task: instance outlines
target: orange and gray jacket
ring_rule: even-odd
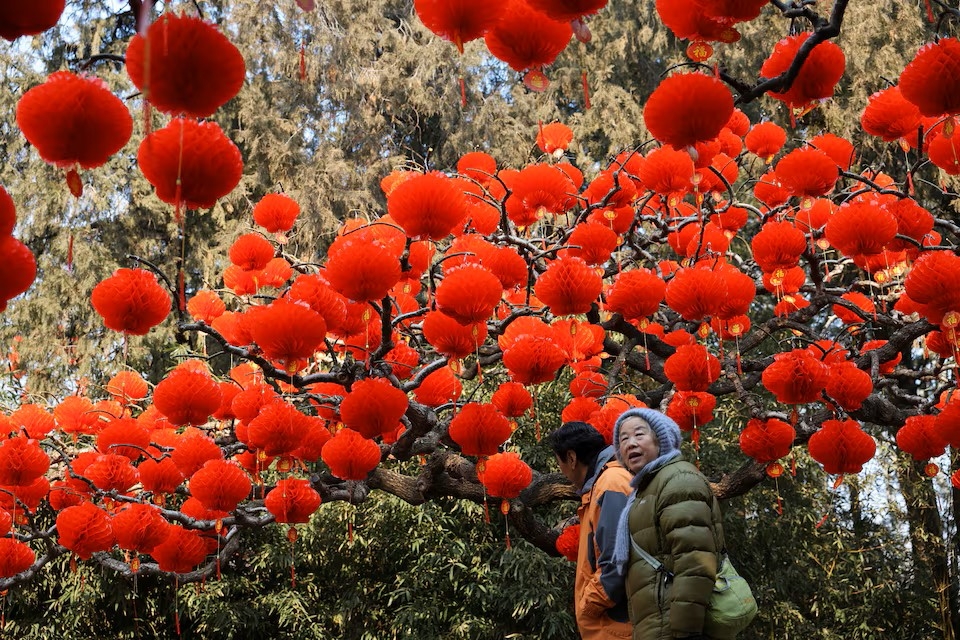
[[[581,503],[578,512],[581,524],[575,591],[575,608],[578,626],[583,639],[630,638],[632,631],[627,612],[624,576],[618,574],[612,560],[619,517],[627,501],[627,496],[632,490],[630,483],[632,475],[615,460],[612,445],[599,453],[591,474],[580,491]]]

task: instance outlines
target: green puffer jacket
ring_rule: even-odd
[[[626,576],[626,587],[630,620],[634,626],[633,640],[653,640],[683,637],[702,633],[705,612],[715,581],[718,568],[718,552],[725,548],[719,506],[704,476],[691,463],[677,459],[665,465],[643,481],[628,516],[630,533],[635,543],[659,560],[674,577],[669,580],[662,572],[658,575],[649,564],[632,550]]]

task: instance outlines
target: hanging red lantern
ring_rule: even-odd
[[[848,171],[856,158],[856,153],[853,145],[850,141],[846,139],[831,133],[824,133],[813,137],[809,141],[809,146],[823,152],[835,162],[838,168],[842,171]]]
[[[896,440],[898,447],[918,461],[922,461],[941,456],[946,452],[947,441],[935,426],[937,418],[931,415],[908,416],[903,426],[897,431]]]
[[[256,224],[264,228],[267,232],[276,234],[290,232],[300,212],[300,205],[290,197],[282,193],[270,193],[263,196],[253,208],[253,217]]]
[[[0,485],[0,508],[11,512],[16,511],[22,513],[24,508],[28,514],[36,512],[42,500],[49,495],[51,484],[45,477],[41,477],[28,484],[22,485]]]
[[[810,147],[803,147],[792,151],[785,155],[775,166],[775,172],[781,185],[793,195],[802,198],[805,203],[801,206],[809,206],[811,199],[825,195],[831,192],[839,177],[838,166],[830,156],[820,150]]]
[[[56,427],[56,423],[52,414],[39,405],[27,403],[22,405],[10,415],[10,419],[18,430],[22,430],[28,438],[38,440],[42,439]]]
[[[832,96],[835,86],[843,75],[845,64],[845,56],[841,48],[833,42],[827,40],[819,43],[813,48],[804,62],[789,89],[783,93],[771,92],[770,96],[785,103],[791,109],[805,109],[815,102]],[[773,78],[786,71],[792,64],[800,48],[813,32],[806,32],[779,40],[772,52],[762,66],[760,72],[761,78]]]
[[[719,379],[721,367],[719,359],[709,353],[705,347],[697,345],[686,345],[678,347],[674,353],[665,360],[663,369],[665,375],[675,386],[678,391],[706,391],[711,384]]]
[[[259,410],[257,415],[249,421],[246,441],[249,446],[269,456],[283,456],[292,454],[302,443],[311,426],[310,419],[293,405],[281,400],[264,404]]]
[[[489,3],[479,4],[470,0],[415,0],[414,8],[419,18],[429,30],[438,36],[455,44],[459,53],[463,54],[463,45],[468,42],[480,38],[499,21],[508,4],[508,0],[495,0]]]
[[[841,296],[841,299],[846,300],[861,310],[862,313],[858,313],[846,307],[839,304],[832,305],[831,310],[843,323],[848,325],[864,323],[870,315],[876,315],[876,309],[872,299],[859,292],[847,292]]]
[[[171,298],[169,294],[158,282],[154,274],[144,269],[118,269],[113,275],[96,285],[91,294],[91,303],[108,328],[134,335],[145,335],[149,330],[163,321],[170,312]]]
[[[171,457],[164,457],[159,459],[149,458],[141,462],[137,467],[143,491],[159,496],[173,493],[184,480],[184,475]]]
[[[750,242],[754,259],[764,272],[771,273],[779,269],[790,269],[798,265],[800,257],[807,246],[807,240],[803,233],[788,221],[772,221],[765,224]]]
[[[787,404],[802,404],[818,400],[828,381],[830,371],[815,355],[805,349],[796,349],[790,352],[774,354],[774,361],[764,369],[761,380],[764,386],[775,395],[778,401]]]
[[[156,386],[153,397],[154,405],[174,426],[192,425],[197,426],[204,424],[220,406],[221,396],[219,385],[208,374],[182,369],[174,369],[162,380]]]
[[[520,459],[519,454],[513,452],[495,453],[487,458],[482,471],[478,471],[478,476],[485,488],[488,495],[509,500],[515,499],[532,482],[532,469]]]
[[[551,336],[523,335],[508,347],[503,348],[503,364],[507,369],[513,381],[527,385],[536,384],[553,380],[559,370],[568,360],[568,356]]]
[[[420,359],[420,355],[418,351],[409,346],[409,344],[401,341],[396,343],[394,347],[384,356],[384,362],[390,364],[392,374],[400,380],[407,380],[412,376],[413,370],[419,365]]]
[[[238,49],[212,25],[197,17],[164,12],[147,30],[145,36],[137,32],[131,40],[125,55],[126,68],[132,82],[155,108],[164,113],[201,118],[209,116],[238,93],[242,85],[246,70],[243,58]]]
[[[876,202],[860,201],[840,206],[824,227],[824,235],[831,245],[847,257],[880,253],[889,242],[893,240],[897,232],[897,222],[895,217],[888,211],[878,206]]]
[[[320,494],[313,488],[308,480],[296,478],[286,478],[278,481],[274,488],[267,494],[264,500],[264,506],[275,518],[276,522],[293,524],[298,523],[306,523],[322,502]]]
[[[140,459],[145,453],[150,444],[150,432],[133,418],[111,419],[107,424],[96,436],[96,446],[98,451],[104,454],[115,454],[125,457],[134,462]]]
[[[189,484],[190,493],[206,507],[211,510],[230,512],[234,510],[240,502],[248,497],[252,488],[252,484],[246,472],[234,462],[221,459],[216,459],[208,461],[190,477]]]
[[[242,235],[236,239],[229,249],[229,258],[231,263],[246,271],[253,271],[262,270],[274,256],[275,250],[273,244],[258,233],[250,233]]]
[[[0,312],[5,311],[8,301],[25,292],[35,280],[37,268],[35,258],[27,246],[12,236],[0,236]]]
[[[493,56],[506,63],[516,72],[527,72],[524,78],[525,86],[534,91],[543,91],[550,83],[540,69],[545,66],[552,64],[561,51],[565,49],[573,34],[570,23],[552,19],[529,5],[525,0],[510,0],[503,10],[501,19],[491,26],[484,36],[487,47]]]
[[[213,321],[224,313],[227,310],[225,304],[218,294],[214,291],[206,289],[200,289],[187,303],[187,310],[193,319],[211,326]]]
[[[447,272],[436,290],[436,302],[439,309],[463,325],[471,325],[485,321],[491,317],[495,308],[500,302],[503,291],[500,280],[487,269],[478,264],[466,264]]]
[[[96,552],[109,550],[115,543],[110,517],[106,512],[90,502],[85,502],[78,505],[66,508],[58,513],[56,520],[59,544],[76,554],[81,560],[87,560]]]
[[[673,74],[662,81],[648,98],[643,110],[645,123],[652,136],[664,143],[680,149],[716,138],[731,116],[734,108],[733,96],[728,88],[717,77],[697,72]]]
[[[568,239],[568,243],[572,247],[564,250],[563,254],[583,259],[588,265],[596,267],[606,262],[619,244],[620,238],[608,225],[594,221],[588,221],[575,226]]]
[[[744,454],[754,459],[759,463],[768,465],[767,469],[768,475],[777,476],[782,469],[773,466],[775,462],[789,453],[796,437],[795,429],[788,423],[775,418],[763,420],[752,418],[748,422],[739,439],[739,445]]]
[[[369,378],[356,382],[340,404],[340,414],[345,426],[368,438],[375,438],[395,429],[408,407],[408,399],[405,393],[394,386],[386,378]]]
[[[556,550],[570,562],[576,562],[578,557],[581,526],[579,523],[564,527],[564,528],[558,536],[555,543]]]
[[[113,399],[124,406],[129,406],[144,399],[149,391],[148,386],[146,382],[139,373],[132,371],[121,371],[114,375],[107,383],[106,389]]]
[[[656,313],[665,295],[666,285],[656,273],[646,268],[638,268],[620,272],[616,277],[606,297],[606,305],[608,310],[615,313],[619,313],[627,320],[640,320]]]
[[[921,245],[933,229],[934,217],[929,211],[921,206],[913,198],[904,198],[883,204],[885,208],[892,214],[897,221],[897,235],[906,237],[914,240],[915,244],[903,239],[895,238],[886,245],[886,249],[890,251],[903,251],[912,252],[914,260],[920,252],[916,245]]]
[[[713,412],[716,407],[716,398],[709,393],[694,391],[677,391],[673,396],[668,404],[665,414],[676,422],[682,431],[693,431],[693,441],[696,447],[699,440],[699,427],[712,420],[714,416]]]
[[[593,179],[585,190],[580,195],[590,205],[603,205],[614,209],[632,205],[638,197],[637,188],[632,178],[611,167],[601,172]]]
[[[444,404],[454,402],[459,399],[462,392],[462,385],[450,366],[443,366],[427,375],[414,391],[414,397],[418,403],[432,407],[438,407]]]
[[[422,327],[424,337],[431,346],[439,353],[453,360],[462,359],[476,352],[479,347],[486,339],[488,332],[486,324],[482,322],[470,325],[464,325],[450,316],[440,311],[430,311],[425,316]]]
[[[522,416],[533,407],[533,399],[530,393],[524,385],[514,382],[503,382],[493,394],[491,398],[491,402],[501,413],[509,418],[514,418]]]
[[[533,225],[546,215],[560,215],[575,204],[570,195],[577,192],[569,177],[555,165],[543,164],[534,164],[526,167],[512,176],[506,175],[501,171],[500,175],[511,192],[504,202],[508,218],[521,230]]]
[[[326,266],[326,275],[333,289],[352,300],[360,302],[382,299],[400,279],[401,273],[400,263],[397,257],[379,243],[341,236],[334,243],[328,253],[329,257]]]
[[[110,91],[102,80],[59,70],[50,75],[46,82],[27,91],[17,103],[16,115],[17,123],[25,138],[35,147],[43,160],[56,166],[70,169],[68,180],[73,194],[79,197],[82,187],[76,174],[76,167],[91,169],[105,164],[109,157],[125,146],[132,134],[132,118],[125,104]]]
[[[313,274],[300,274],[291,284],[288,295],[291,300],[304,302],[309,305],[311,309],[321,314],[326,322],[328,331],[335,332],[341,329],[346,321],[347,313],[346,299],[341,295],[332,289],[327,281],[319,275]]]
[[[534,287],[535,294],[543,303],[547,305],[555,316],[582,314],[588,312],[600,295],[603,286],[601,275],[580,258],[568,257],[554,259],[544,272],[538,277]]]
[[[266,358],[278,362],[289,371],[294,372],[303,367],[318,349],[322,348],[327,332],[327,328],[323,316],[302,303],[279,298],[267,305],[253,307],[246,312],[246,327],[252,339],[260,348]]]
[[[558,122],[555,122],[539,126],[536,139],[536,143],[542,152],[560,157],[573,140],[573,131],[565,124]],[[536,0],[531,0],[531,6],[536,6]],[[551,16],[554,20],[560,20],[555,16]],[[607,0],[601,0],[605,3]]]
[[[865,433],[856,421],[849,419],[845,420],[826,420],[819,430],[811,436],[808,442],[808,450],[811,456],[823,466],[827,474],[840,475],[860,472],[864,464],[874,457],[876,450],[876,444],[872,437]]]
[[[28,3],[16,2],[4,4],[0,11],[0,37],[12,41],[23,36],[40,34],[56,25],[65,7],[65,0],[35,0]]]
[[[956,284],[960,279],[960,257],[952,251],[923,251],[904,280],[904,285],[907,296],[918,304],[920,314],[933,323],[952,322],[953,315],[960,311],[960,293]]]
[[[825,387],[826,394],[847,412],[858,410],[873,390],[873,383],[869,373],[858,368],[854,363],[846,361],[829,366],[829,377]]]
[[[694,163],[689,153],[669,147],[661,147],[650,152],[646,157],[640,168],[639,176],[641,183],[651,190],[667,199],[670,206],[675,206],[683,196],[693,190],[693,179],[696,172]],[[631,215],[630,223],[634,222]]]
[[[773,156],[779,152],[786,142],[787,136],[786,131],[774,122],[766,121],[754,125],[744,137],[744,144],[748,150],[768,163],[772,160]]]
[[[0,485],[28,485],[46,473],[50,465],[49,456],[42,450],[38,441],[24,437],[13,437],[0,443]]]
[[[28,545],[13,538],[0,537],[0,579],[5,579],[10,578],[29,569],[33,564],[36,558],[34,552]]]
[[[561,413],[561,422],[579,421],[592,424],[591,416],[599,413],[601,407],[597,400],[592,397],[573,397],[563,409]]]
[[[605,375],[596,371],[582,371],[577,373],[571,381],[569,387],[571,394],[574,398],[586,397],[591,398],[598,398],[602,397],[606,394],[608,387],[608,382]]]
[[[478,151],[465,153],[457,162],[457,173],[484,186],[491,182],[497,171],[497,166],[496,159],[484,152]]]
[[[243,163],[240,151],[215,122],[209,121],[199,122],[178,117],[164,127],[149,134],[140,145],[137,157],[138,166],[145,177],[154,187],[159,200],[178,207],[182,206],[193,209],[212,208],[218,199],[230,193],[238,184],[242,175]]]
[[[721,278],[713,269],[684,267],[675,272],[666,287],[665,298],[667,305],[681,315],[687,321],[702,321],[711,316],[715,315],[720,311],[724,298],[723,283]]]
[[[126,456],[114,454],[102,454],[81,473],[87,478],[99,489],[106,492],[115,491],[125,493],[139,481],[137,469],[132,465],[130,459]]]
[[[899,87],[893,86],[882,90],[871,95],[860,119],[861,125],[865,132],[871,135],[881,137],[884,141],[891,142],[909,135],[915,135],[921,124],[921,113],[916,105],[904,98]]]
[[[464,455],[477,456],[481,457],[494,455],[503,443],[510,437],[512,430],[509,420],[492,404],[485,404],[470,402],[463,406],[457,415],[451,420],[448,430],[448,435],[460,448]]]
[[[99,418],[95,412],[92,403],[89,399],[79,396],[74,395],[65,397],[53,410],[53,414],[58,427],[63,432],[69,434],[94,434],[98,429]]]
[[[404,231],[409,238],[419,239],[441,240],[449,235],[458,224],[462,222],[468,210],[468,204],[462,190],[454,181],[439,173],[429,173],[416,175],[404,181],[392,190],[387,199],[387,211],[390,216]]]
[[[321,457],[333,475],[344,480],[351,480],[358,481],[365,480],[369,474],[380,462],[381,455],[379,446],[372,440],[365,438],[352,429],[344,428],[339,431],[324,445]]]
[[[198,471],[207,461],[223,458],[223,452],[213,439],[196,429],[186,431],[177,441],[170,455],[177,468],[186,479]]]
[[[191,529],[184,529],[181,525],[167,524],[167,535],[163,541],[155,546],[149,553],[157,562],[159,570],[166,572],[181,574],[191,572],[206,560],[208,553],[208,544],[200,531]]]
[[[960,113],[960,87],[957,76],[960,72],[960,40],[949,36],[927,44],[921,47],[912,61],[907,64],[901,73],[898,85],[904,98],[915,105],[923,116],[936,117]]]
[[[112,516],[112,527],[118,548],[139,553],[148,553],[167,538],[169,531],[168,525],[157,507],[149,504],[134,503],[126,505]]]

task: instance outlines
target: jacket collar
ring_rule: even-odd
[[[592,490],[593,486],[597,479],[603,471],[606,464],[615,457],[614,447],[611,444],[599,452],[596,459],[593,464],[592,468],[588,472],[588,476],[582,488],[578,491],[578,495],[583,496]]]

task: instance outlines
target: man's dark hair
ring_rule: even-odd
[[[549,443],[555,454],[561,457],[565,456],[567,452],[574,451],[579,461],[589,465],[593,463],[600,451],[606,448],[607,444],[602,434],[593,426],[585,422],[573,421],[565,423],[550,435]]]

